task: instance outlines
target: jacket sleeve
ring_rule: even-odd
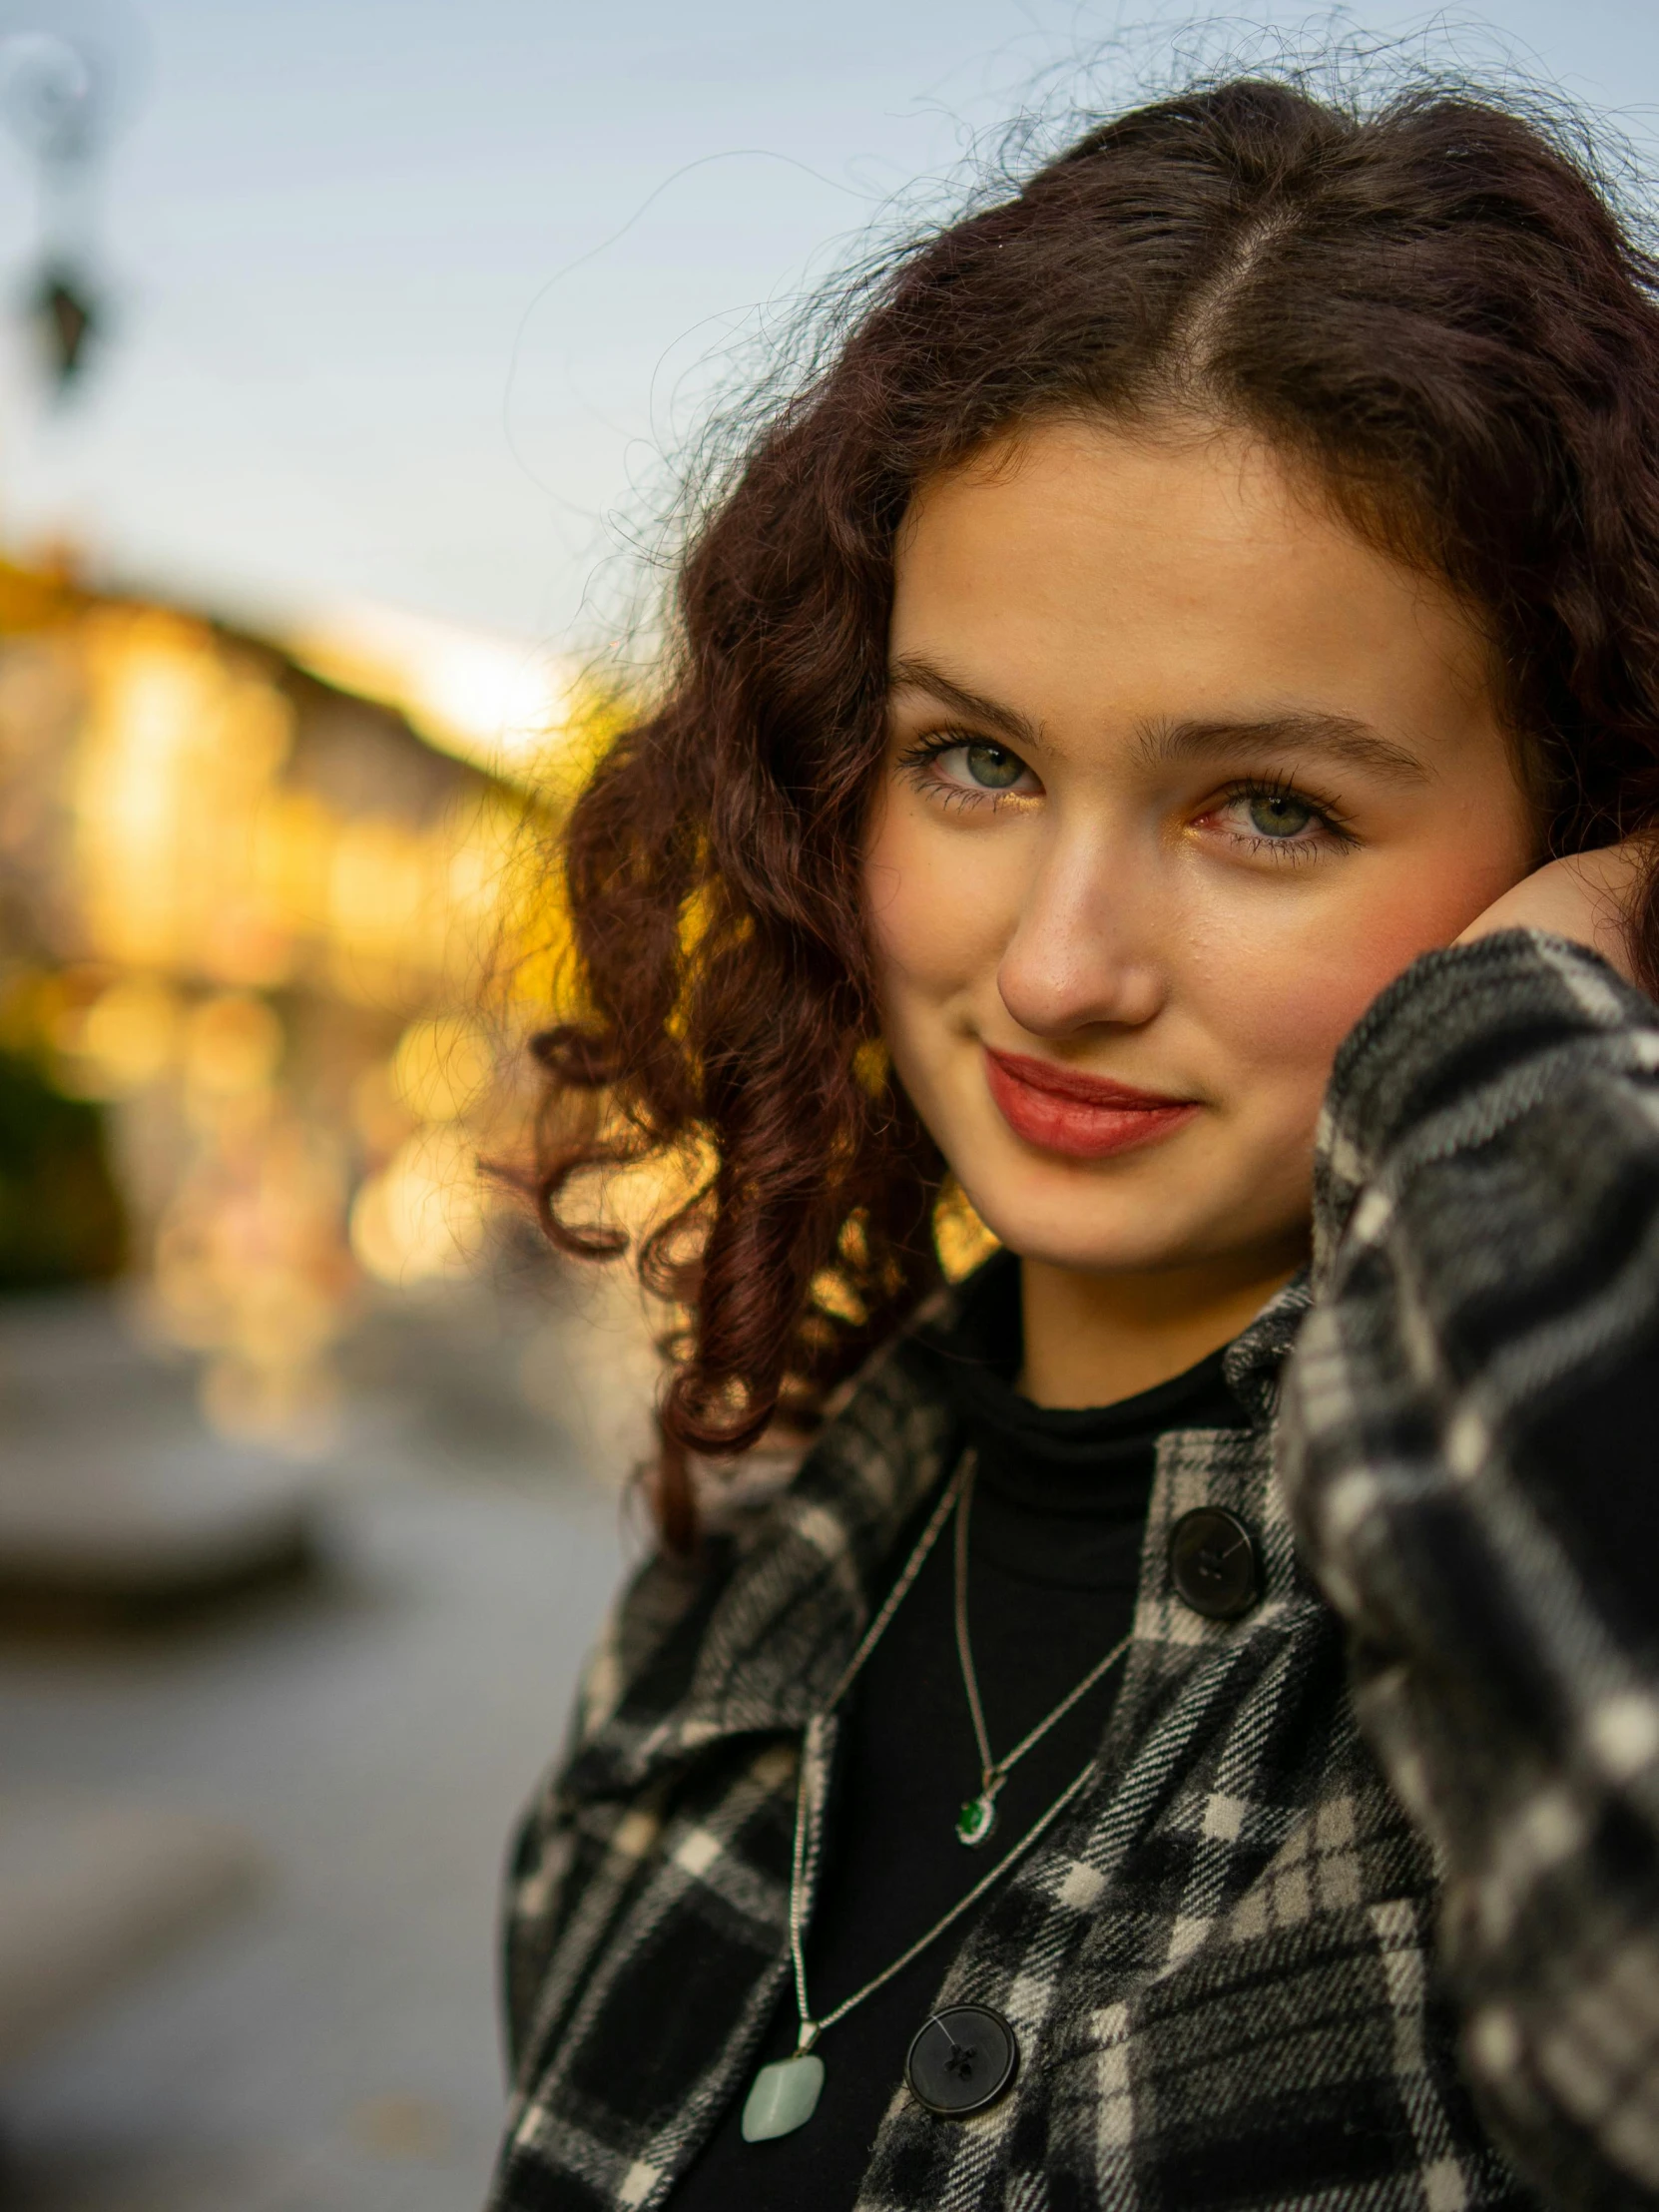
[[[652,1683],[655,1670],[673,1673],[674,1646],[694,1639],[717,1576],[698,1577],[656,1553],[641,1566],[618,1597],[584,1668],[563,1750],[522,1815],[511,1845],[502,1903],[501,1995],[509,2078],[517,2079],[533,2046],[545,1998],[549,1963],[569,1923],[592,1891],[597,1869],[616,1858],[617,1841],[639,1826],[642,1807],[632,1790],[610,1772],[671,1702],[676,1690]]]
[[[1585,949],[1520,930],[1421,958],[1376,1003],[1340,1053],[1321,1129],[1316,1182],[1316,1300],[1287,1380],[1284,1478],[1304,1551],[1351,1632],[1359,1716],[1391,1781],[1435,1849],[1443,1878],[1440,1965],[1461,2019],[1463,2065],[1495,2137],[1547,2200],[1571,2208],[1659,2204],[1659,1011]]]

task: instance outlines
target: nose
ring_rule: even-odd
[[[1143,1026],[1165,1003],[1168,977],[1156,951],[1155,893],[1151,885],[1138,882],[1130,856],[1088,837],[1059,840],[1041,853],[996,974],[1000,995],[1011,1018],[1029,1034],[1058,1039],[1092,1025]]]

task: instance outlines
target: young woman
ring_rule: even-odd
[[[575,1744],[527,1821],[514,1865],[507,1985],[516,2092],[492,2202],[503,2212],[1352,2207],[1420,2212],[1659,2203],[1659,1514],[1652,1461],[1659,1347],[1659,1018],[1647,998],[1659,928],[1641,833],[1659,806],[1659,315],[1655,271],[1563,142],[1491,101],[1429,93],[1353,114],[1253,81],[1126,114],[886,271],[833,359],[757,440],[687,556],[662,702],[607,757],[571,821],[567,876],[586,1010],[543,1042],[559,1098],[596,1104],[547,1177],[549,1226],[577,1250],[593,1170],[657,1155],[690,1165],[696,1192],[642,1256],[689,1308],[653,1492],[662,1537],[592,1666]],[[814,1449],[771,1501],[708,1471],[834,1401]],[[1002,1249],[944,1293],[932,1226],[949,1177]]]

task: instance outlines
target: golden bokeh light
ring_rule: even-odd
[[[161,1334],[203,1358],[203,1406],[219,1427],[310,1448],[325,1434],[335,1393],[330,1355],[369,1297],[463,1276],[485,1256],[494,1193],[477,1172],[481,1146],[498,1153],[517,1104],[496,1077],[546,1007],[564,937],[540,857],[554,813],[615,724],[615,707],[587,696],[571,670],[514,645],[400,618],[320,627],[301,653],[173,610],[104,599],[0,567],[0,881],[21,924],[0,947],[0,1042],[41,1055],[64,1090],[107,1102],[131,1210],[146,1305]]]
[[[961,1281],[998,1249],[998,1240],[984,1224],[958,1183],[951,1177],[945,1183],[935,1207],[932,1227],[943,1273],[950,1282]]]
[[[416,1021],[402,1035],[390,1065],[392,1091],[418,1121],[447,1122],[461,1119],[477,1108],[489,1090],[494,1072],[494,1055],[489,1035],[478,1020],[452,1015]]]
[[[113,982],[83,1009],[67,1009],[53,1025],[53,1042],[70,1068],[69,1088],[85,1096],[115,1099],[146,1086],[163,1076],[176,1061],[181,1026],[178,996],[164,981],[142,973]]]
[[[192,1012],[185,1027],[185,1067],[188,1088],[209,1099],[244,1096],[269,1090],[276,1075],[284,1047],[284,1033],[280,1019],[266,1000],[247,993],[220,993],[203,1000]]]
[[[479,1256],[485,1229],[485,1192],[479,1171],[475,1141],[452,1123],[423,1128],[407,1139],[384,1169],[359,1187],[349,1216],[351,1250],[366,1273],[380,1283],[403,1288],[468,1272]]]

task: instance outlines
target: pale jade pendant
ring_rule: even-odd
[[[790,2058],[765,2065],[755,2077],[741,2116],[741,2131],[745,2141],[758,2142],[786,2135],[805,2125],[817,2108],[825,2080],[825,2062],[814,2052],[800,2052]]]

